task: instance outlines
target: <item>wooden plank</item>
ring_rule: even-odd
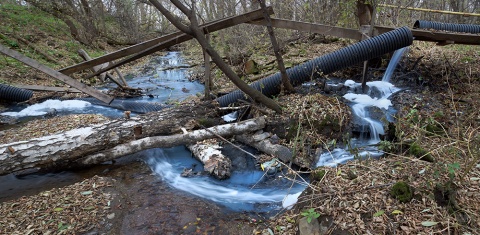
[[[94,97],[108,104],[110,104],[113,100],[113,98],[74,79],[66,75],[52,69],[34,60],[4,46],[0,44],[0,52],[15,59],[20,61],[25,64],[64,82],[69,85],[76,88],[81,91]]]
[[[420,11],[434,13],[448,14],[466,16],[464,17],[473,16],[480,16],[480,14],[476,13],[457,12],[452,11],[436,10],[421,8],[408,7],[392,5],[384,4],[378,4],[378,6],[383,7],[397,8],[401,9],[405,9],[413,11]]]
[[[15,87],[36,91],[45,91],[62,92],[77,93],[81,93],[81,91],[75,88],[61,87],[54,87],[35,85],[15,85]]]
[[[180,32],[176,32],[128,47],[88,61],[86,61],[60,70],[58,71],[68,75],[69,74],[87,69],[97,65],[112,61],[123,57],[131,55],[140,51],[145,52],[149,50],[157,50],[150,53],[150,54],[169,46],[163,46],[155,47],[157,44],[174,45],[191,39],[192,37]],[[200,26],[204,29],[205,33],[212,32],[239,24],[258,19],[263,17],[261,8],[258,10],[252,11],[244,14],[210,22]],[[270,14],[273,14],[273,8],[269,6],[268,10]]]
[[[110,64],[109,66],[87,76],[86,79],[96,76],[99,74],[115,68],[143,57],[175,45],[189,40],[193,38],[192,36],[183,33],[176,37],[149,48],[138,53],[128,58],[122,60],[118,62]],[[234,17],[227,18],[215,21],[208,24],[202,28],[206,34],[213,32],[239,24],[249,22],[264,17],[261,9],[252,12]],[[273,11],[271,7],[268,7],[268,13],[273,15]]]
[[[434,31],[411,29],[415,40],[428,41],[432,42],[443,43],[448,42],[456,44],[480,45],[480,35],[475,34],[461,33],[450,33]],[[376,31],[379,34],[385,33],[392,30],[396,28],[387,27],[375,26]]]
[[[344,38],[348,38],[356,40],[361,40],[362,36],[357,29],[344,28],[312,23],[296,21],[275,18],[271,18],[273,27],[288,29],[297,30],[307,32],[323,34]],[[265,20],[261,20],[257,21],[252,21],[247,23],[266,26],[267,24]]]
[[[272,18],[272,23],[274,27],[287,29],[298,30],[306,32],[325,34],[333,36],[358,40],[362,40],[362,35],[358,30],[354,29],[344,28],[311,23]],[[480,35],[463,33],[456,33],[436,32],[423,30],[411,29],[415,40],[429,41],[433,42],[442,43],[448,42],[458,44],[480,45]],[[390,27],[374,26],[374,36],[394,30],[396,28]],[[248,23],[260,25],[267,25],[263,19],[258,21],[248,22]]]

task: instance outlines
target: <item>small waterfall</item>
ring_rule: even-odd
[[[344,85],[350,87],[351,93],[347,93],[343,97],[351,102],[351,108],[353,113],[361,123],[356,123],[363,126],[369,130],[364,130],[362,134],[359,138],[352,138],[345,149],[338,148],[321,154],[316,166],[335,166],[344,163],[357,157],[361,158],[374,157],[379,157],[384,154],[375,147],[371,146],[380,142],[380,136],[385,134],[382,122],[374,118],[370,112],[372,110],[380,110],[384,115],[388,113],[392,106],[392,102],[388,99],[392,94],[400,90],[392,84],[389,81],[402,56],[408,50],[408,46],[395,51],[384,75],[382,81],[378,81],[366,82],[369,89],[368,94],[357,94],[352,91],[360,90],[361,84],[350,80],[345,81]]]
[[[409,50],[409,47],[405,47],[395,51],[389,63],[382,79],[382,81],[386,82],[390,82],[391,77],[399,62],[405,52]]]

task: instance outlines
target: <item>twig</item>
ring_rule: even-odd
[[[251,105],[242,105],[244,106],[232,107],[219,107],[218,109],[223,111],[227,110],[225,111],[232,110],[238,110],[246,108],[247,108]]]

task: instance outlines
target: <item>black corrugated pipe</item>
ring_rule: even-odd
[[[145,102],[140,102],[114,99],[109,105],[95,98],[87,97],[89,98],[78,98],[78,100],[81,100],[89,102],[92,104],[114,108],[121,110],[130,111],[132,112],[141,114],[161,110],[170,106],[166,105],[157,103]]]
[[[325,55],[288,69],[287,73],[293,86],[295,86],[307,81],[317,78],[322,74],[328,74],[333,72],[362,62],[371,59],[378,57],[386,53],[411,45],[413,41],[413,37],[412,33],[408,27],[403,27],[398,29],[382,34],[341,49],[329,54]],[[267,96],[271,96],[280,93],[281,79],[280,72],[250,84],[250,86],[260,91]],[[217,98],[220,106],[224,107],[235,102],[239,99],[246,99],[246,95],[238,89],[228,94]]]
[[[440,22],[436,22],[421,20],[417,20],[414,24],[414,28],[427,29],[443,30],[445,31],[460,32],[476,34],[480,33],[480,25],[462,24],[444,23]]]
[[[23,89],[3,84],[0,84],[0,100],[5,100],[17,102],[21,102],[29,100],[33,95],[33,93],[31,90]]]

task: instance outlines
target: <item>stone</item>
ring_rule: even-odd
[[[299,235],[320,235],[322,234],[320,231],[320,225],[317,219],[313,218],[309,224],[306,217],[304,217],[299,220],[298,229],[299,227]]]

